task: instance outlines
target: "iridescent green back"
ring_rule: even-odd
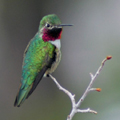
[[[55,48],[53,45],[48,42],[44,42],[39,36],[38,38],[39,34],[36,34],[36,35],[32,41],[31,42],[28,48],[28,49],[25,54],[24,57],[22,72],[22,76],[21,83],[22,81],[22,86],[23,88],[25,84],[31,85],[35,79],[35,78],[40,71],[41,71],[43,67],[49,63],[50,58],[54,57],[53,56],[53,55]]]
[[[49,65],[50,60],[53,58],[54,54],[55,46],[54,46],[50,43],[49,42],[45,42],[39,37],[39,33],[37,33],[33,39],[32,39],[27,47],[27,49],[25,51],[24,60],[23,58],[22,75],[21,82],[19,91],[15,101],[14,106],[18,106],[19,107],[21,103],[23,103],[26,98],[33,92],[40,80],[43,76],[46,69],[45,70],[44,68]],[[36,79],[37,75],[39,78]],[[38,75],[39,73],[39,77]],[[44,72],[43,70],[44,69]]]

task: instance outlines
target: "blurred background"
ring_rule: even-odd
[[[89,73],[91,72],[94,74],[100,65],[103,59],[108,55],[112,55],[114,57],[109,61],[107,61],[103,69],[100,74],[97,78],[92,87],[99,87],[103,89],[100,93],[96,92],[90,92],[82,104],[81,109],[90,107],[90,108],[95,110],[99,113],[96,115],[88,113],[84,114],[80,113],[74,116],[73,120],[113,120],[120,120],[120,0],[75,0],[73,3],[73,0],[31,0],[27,1],[23,0],[0,0],[0,120],[66,120],[67,115],[71,112],[71,103],[67,95],[58,89],[53,81],[49,78],[44,78],[40,83],[37,88],[31,96],[24,102],[20,108],[14,107],[13,105],[19,86],[21,75],[22,62],[23,58],[23,53],[30,39],[34,36],[38,29],[39,22],[43,16],[53,13],[57,14],[63,23],[74,24],[74,26],[70,27],[65,27],[62,36],[62,49],[61,47],[62,55],[62,60],[58,68],[52,75],[58,80],[61,85],[76,95],[76,102],[78,100],[85,90],[88,85],[90,81],[90,77]]]

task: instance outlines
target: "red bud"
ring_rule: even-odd
[[[106,59],[109,60],[113,57],[111,56],[107,56]]]
[[[101,92],[101,88],[96,88],[96,91]]]

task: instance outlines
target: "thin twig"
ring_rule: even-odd
[[[92,88],[93,83],[98,75],[99,75],[106,61],[111,59],[113,57],[111,56],[107,56],[102,62],[100,67],[98,69],[96,73],[95,74],[94,76],[91,72],[90,74],[91,78],[91,80],[87,88],[80,99],[79,99],[77,103],[75,101],[75,95],[74,95],[66,89],[61,86],[54,77],[50,74],[49,75],[53,81],[54,81],[58,88],[68,95],[71,101],[72,105],[72,109],[70,113],[67,118],[67,120],[72,120],[73,116],[77,113],[79,112],[82,113],[88,113],[88,112],[96,114],[98,113],[94,110],[89,109],[91,108],[83,109],[84,110],[80,109],[79,108],[81,104],[83,100],[84,101],[85,98],[90,91],[96,91],[100,92],[101,90],[101,88]]]

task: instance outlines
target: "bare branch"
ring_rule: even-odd
[[[91,72],[90,74],[91,78],[91,80],[87,88],[80,99],[79,99],[77,103],[76,103],[75,99],[75,95],[74,95],[66,89],[61,86],[54,77],[50,74],[49,75],[53,81],[54,81],[58,88],[68,95],[71,101],[72,105],[72,109],[70,113],[67,118],[67,120],[72,120],[73,116],[77,113],[79,112],[82,113],[89,113],[87,112],[97,114],[97,112],[93,110],[89,109],[91,108],[83,109],[84,110],[80,109],[79,108],[81,104],[83,100],[84,101],[85,98],[90,91],[96,91],[100,92],[101,90],[101,88],[92,88],[93,83],[98,75],[99,75],[106,61],[111,59],[113,57],[111,56],[107,56],[102,62],[100,66],[94,76]]]
[[[76,103],[75,102],[75,97],[74,99],[75,95],[71,95],[73,94],[67,90],[60,85],[54,77],[50,74],[49,75],[53,81],[54,81],[58,88],[68,95],[71,101],[72,105],[72,107],[74,107]]]
[[[88,112],[92,113],[97,114],[97,112],[93,110],[92,111],[89,107],[88,109],[80,110],[82,109],[77,109],[77,112],[84,113],[88,113]]]

